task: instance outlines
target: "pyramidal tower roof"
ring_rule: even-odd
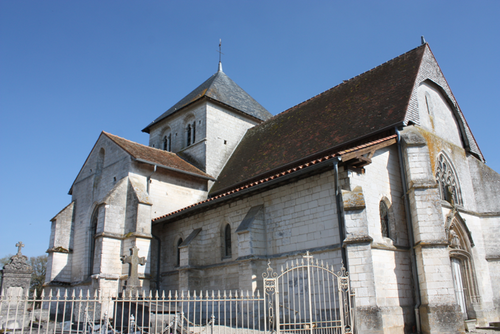
[[[218,102],[236,109],[243,113],[258,119],[264,121],[272,117],[270,113],[222,71],[222,64],[219,62],[219,68],[217,72],[156,119],[141,131],[148,133],[153,125],[159,122],[167,117],[201,99],[206,98]]]

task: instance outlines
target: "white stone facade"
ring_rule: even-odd
[[[478,326],[500,320],[500,176],[484,164],[478,147],[430,50],[426,47],[410,97],[404,123],[390,130],[393,137],[374,136],[369,148],[353,145],[332,159],[316,164],[305,164],[293,172],[280,172],[275,179],[256,185],[256,181],[209,200],[210,188],[248,130],[260,121],[213,100],[200,100],[150,126],[150,146],[171,151],[209,175],[205,178],[137,160],[106,136],[101,135],[72,187],[72,202],[52,220],[47,287],[60,285],[72,288],[121,292],[130,267],[119,260],[135,245],[147,264],[138,268],[142,286],[147,290],[262,290],[262,275],[269,261],[274,269],[309,252],[339,269],[343,260],[350,274],[351,286],[355,293],[356,316],[359,333],[412,333],[419,327],[423,333],[455,333],[464,331],[463,319],[476,319]],[[366,162],[360,167],[352,162],[356,158]],[[164,138],[172,138],[167,149]],[[458,286],[457,275],[461,275],[462,286]],[[350,150],[362,152],[355,157]]]

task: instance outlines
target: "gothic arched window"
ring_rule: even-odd
[[[385,237],[389,238],[390,237],[389,226],[389,210],[386,203],[382,200],[381,199],[379,206],[380,219],[382,236]]]
[[[451,203],[454,204],[462,205],[462,198],[458,181],[453,167],[449,159],[442,153],[438,157],[437,161],[436,170],[436,178],[439,185],[440,194],[442,199]]]
[[[230,257],[231,255],[231,228],[229,224],[227,224],[225,228],[224,235],[224,256],[226,257]]]
[[[96,208],[92,216],[90,225],[89,236],[89,251],[88,266],[89,264],[88,272],[89,276],[93,274],[94,273],[94,269],[95,247],[95,237],[97,233],[98,217],[98,208]]]

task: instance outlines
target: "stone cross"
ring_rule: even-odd
[[[130,265],[129,276],[127,280],[127,284],[126,289],[140,289],[140,283],[138,275],[138,265],[145,265],[146,261],[145,257],[138,257],[138,253],[139,249],[134,245],[130,250],[131,251],[131,255],[121,257],[121,261],[124,263],[129,263]]]
[[[14,246],[18,247],[18,251],[17,253],[18,257],[20,255],[22,255],[21,250],[25,245],[20,241]]]

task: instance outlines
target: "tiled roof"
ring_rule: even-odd
[[[211,190],[211,194],[217,194],[267,175],[271,172],[286,168],[328,153],[349,143],[353,144],[361,139],[394,127],[403,122],[425,48],[424,44],[369,71],[344,82],[298,105],[291,108],[261,124],[249,129],[224,168]]]
[[[205,178],[213,179],[213,177],[205,173],[196,167],[184,160],[174,153],[143,145],[111,134],[103,131],[103,134],[109,138],[133,157],[133,158],[143,160],[152,164],[158,165],[177,170],[181,172],[185,172]]]
[[[226,192],[207,199],[161,216],[152,219],[153,223],[159,222],[186,214],[190,211],[199,209],[205,206],[215,204],[215,203],[229,199],[231,196],[247,190],[252,191],[255,187],[269,183],[272,181],[278,181],[285,176],[293,174],[313,166],[332,159],[336,157],[341,157],[345,155],[384,143],[392,144],[391,141],[395,142],[397,135],[391,135],[386,137],[376,140],[354,147],[349,148],[348,150],[340,151],[312,160],[306,162],[302,164],[267,177],[244,185]]]
[[[218,71],[190,93],[152,122],[142,131],[149,133],[150,127],[167,117],[189,105],[205,97],[227,105],[255,118],[264,121],[272,117],[271,114],[222,71]]]

